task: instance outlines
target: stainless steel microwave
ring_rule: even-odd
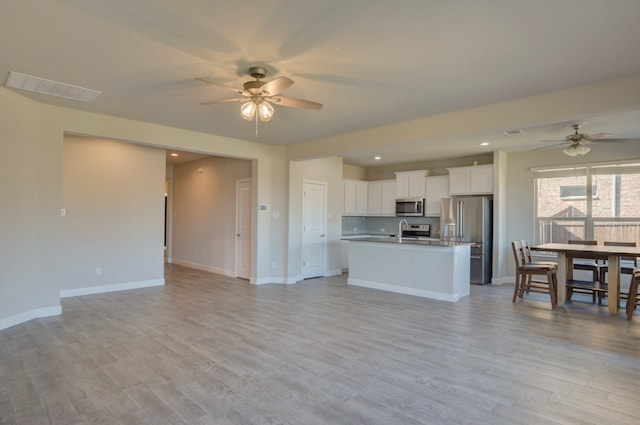
[[[395,210],[396,212],[396,216],[403,217],[424,216],[424,198],[414,197],[416,198],[400,198],[396,199],[396,206]]]

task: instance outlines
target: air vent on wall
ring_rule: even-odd
[[[6,82],[6,87],[19,89],[79,101],[88,103],[94,100],[102,92],[95,90],[81,87],[20,73],[11,71]]]
[[[524,131],[521,129],[513,129],[515,130],[510,130],[504,131],[504,134],[508,136],[511,136],[520,134],[524,134]]]

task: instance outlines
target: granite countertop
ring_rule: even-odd
[[[396,244],[411,245],[434,246],[458,246],[473,245],[472,243],[466,242],[456,242],[442,241],[435,238],[424,240],[413,239],[408,237],[403,237],[400,243],[397,238],[393,237],[362,237],[360,238],[350,238],[344,240],[349,240],[355,242],[370,242],[383,243]]]

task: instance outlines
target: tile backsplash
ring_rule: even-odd
[[[398,224],[401,219],[400,217],[347,216],[343,216],[342,221],[342,235],[347,236],[364,234],[379,235],[396,235],[398,230]],[[431,224],[431,235],[434,237],[439,237],[440,225],[440,221],[439,217],[406,217],[409,224]]]

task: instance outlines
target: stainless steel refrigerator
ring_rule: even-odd
[[[471,250],[471,263],[470,267],[471,283],[478,284],[487,284],[491,282],[492,270],[492,200],[485,196],[461,196],[459,197],[443,198],[441,202],[441,239],[445,240],[467,242],[472,243]]]

